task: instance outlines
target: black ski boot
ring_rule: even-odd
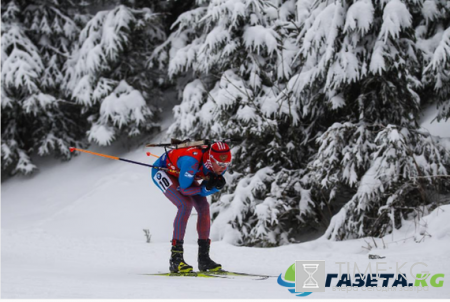
[[[172,242],[171,257],[169,262],[170,264],[170,271],[173,273],[187,273],[192,271],[193,267],[189,265],[184,261],[183,254],[184,253],[183,246],[184,241],[182,240],[173,240]]]
[[[222,268],[221,264],[218,264],[211,260],[209,256],[210,244],[210,239],[199,239],[198,242],[199,248],[198,263],[198,267],[200,271],[218,271],[222,269]]]

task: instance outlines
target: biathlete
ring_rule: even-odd
[[[219,191],[225,186],[226,182],[223,176],[231,162],[232,157],[229,146],[222,142],[216,142],[207,149],[199,147],[194,147],[170,150],[162,155],[153,165],[170,169],[169,171],[163,171],[153,167],[152,172],[153,180],[165,195],[178,209],[174,222],[170,262],[170,271],[176,273],[184,273],[192,271],[193,267],[185,263],[183,255],[183,246],[186,227],[193,206],[198,213],[197,226],[199,251],[198,256],[198,267],[200,271],[215,271],[220,270],[222,266],[210,259],[209,253],[211,240],[209,239],[210,229],[210,215],[209,204],[206,197]],[[201,184],[197,181],[206,178]]]

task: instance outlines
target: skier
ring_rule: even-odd
[[[162,155],[153,165],[170,169],[170,171],[164,171],[153,168],[152,172],[153,180],[165,195],[178,209],[174,222],[170,262],[170,271],[174,273],[184,273],[192,271],[193,267],[185,262],[183,256],[183,245],[186,226],[193,206],[198,214],[197,226],[199,251],[198,256],[198,267],[200,271],[216,271],[221,270],[221,265],[210,259],[209,254],[211,240],[209,239],[210,227],[210,215],[209,206],[206,197],[219,191],[225,186],[226,182],[223,176],[231,162],[231,154],[229,146],[223,142],[216,142],[208,148],[195,147],[170,150]],[[198,180],[209,176],[200,185]]]

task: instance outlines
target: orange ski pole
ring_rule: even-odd
[[[118,157],[108,155],[94,152],[86,150],[73,147],[69,147],[70,152],[72,152],[77,151],[94,155],[111,159],[116,160],[124,161],[130,163],[136,164],[157,169],[171,172],[175,173],[179,173],[179,171],[174,170],[162,167],[155,166],[147,164],[140,162],[133,161],[126,159]],[[157,157],[156,155],[150,154],[152,155]]]

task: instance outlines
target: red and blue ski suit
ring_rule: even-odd
[[[173,239],[183,240],[185,233],[187,223],[191,213],[192,207],[194,207],[198,213],[197,228],[199,239],[209,239],[210,225],[210,216],[209,205],[206,196],[213,194],[220,190],[214,188],[208,191],[203,184],[201,186],[198,182],[201,178],[213,172],[211,163],[208,156],[208,151],[198,147],[175,149],[167,152],[160,157],[153,165],[159,167],[164,167],[172,170],[179,171],[179,173],[159,170],[155,168],[152,169],[152,175],[154,183],[159,187],[164,194],[178,209],[174,222]]]

